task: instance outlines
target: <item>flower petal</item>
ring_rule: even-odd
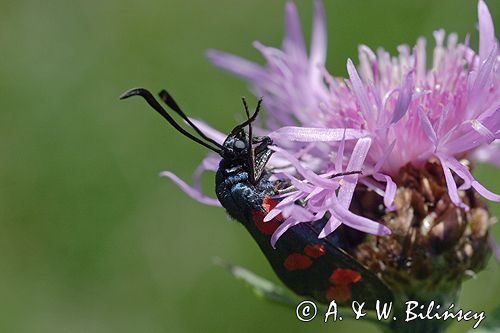
[[[336,230],[342,223],[333,213],[321,231],[318,237],[319,239],[324,238],[326,237]]]
[[[276,248],[276,243],[279,238],[290,228],[302,222],[300,222],[292,218],[289,218],[279,225],[279,226],[275,231],[271,237],[271,244],[273,248]]]
[[[273,209],[264,217],[263,222],[268,222],[270,221],[280,214],[281,214],[281,210],[279,209]]]
[[[393,141],[390,145],[384,152],[382,156],[377,162],[375,166],[373,172],[377,174],[387,160],[389,156],[392,152],[396,143],[396,140],[393,140]]]
[[[484,186],[475,180],[473,180],[472,183],[472,187],[481,195],[487,199],[491,200],[492,201],[500,202],[500,195],[494,193],[485,188]]]
[[[401,87],[392,118],[390,122],[391,124],[396,123],[405,115],[412,100],[413,88],[413,71],[407,74],[404,81],[403,86]]]
[[[335,172],[339,173],[342,172],[343,166],[344,153],[345,143],[345,132],[346,130],[344,129],[343,137],[340,143],[337,153],[335,161]]]
[[[195,171],[193,175],[193,188],[200,190],[201,186],[200,183],[201,179],[201,175],[206,171],[212,171],[216,172],[219,166],[220,160],[221,162],[221,158],[219,155],[215,154],[210,154],[206,157],[205,157]]]
[[[495,38],[495,32],[492,18],[487,6],[483,0],[479,0],[478,5],[479,31],[480,36],[479,39],[479,55],[482,60],[486,59],[489,55],[494,44],[496,43]]]
[[[448,194],[452,202],[457,206],[466,210],[469,210],[469,207],[460,200],[456,183],[445,159],[442,158],[438,156],[441,162],[447,185],[448,190]]]
[[[360,138],[357,142],[354,148],[346,170],[346,172],[353,171],[361,171],[372,142],[371,138]],[[343,184],[340,188],[338,193],[338,197],[341,204],[344,208],[349,208],[354,192],[357,183],[358,177],[356,174],[351,177],[345,177]]]
[[[397,186],[390,176],[378,173],[374,175],[374,178],[378,180],[378,181],[382,181],[386,182],[386,187],[384,195],[384,205],[391,211],[395,209],[395,207],[393,204],[397,190]]]
[[[351,59],[348,59],[347,64],[347,69],[354,94],[356,96],[360,106],[361,112],[368,124],[374,124],[374,118],[373,109],[370,102],[368,97],[367,92],[361,80]]]
[[[284,156],[285,158],[289,160],[292,165],[296,168],[297,172],[303,176],[306,180],[323,187],[329,189],[335,189],[338,187],[338,183],[336,180],[328,179],[322,177],[316,174],[312,171],[307,169],[303,166],[301,164],[296,158],[285,150],[281,148],[274,146],[269,146],[269,148]]]
[[[391,234],[391,230],[387,227],[381,224],[364,217],[355,214],[351,212],[347,209],[343,207],[334,195],[329,198],[333,208],[333,213],[338,216],[342,223],[355,229],[364,232],[377,235],[387,235]]]
[[[193,199],[204,204],[213,206],[217,206],[221,207],[222,206],[218,200],[214,198],[209,197],[202,194],[200,190],[193,188],[186,183],[174,174],[168,171],[160,172],[160,176],[170,178],[178,186],[189,196]]]
[[[477,131],[478,133],[487,138],[489,144],[495,140],[495,135],[477,119],[472,119],[470,122],[471,125],[473,129]]]
[[[319,75],[319,66],[324,65],[326,59],[327,45],[326,22],[323,5],[321,0],[315,0],[314,5],[314,10],[313,27],[311,41],[310,62],[313,69],[317,69]]]
[[[488,190],[482,185],[478,182],[477,182],[468,169],[457,160],[452,157],[448,157],[444,156],[443,159],[445,159],[447,164],[457,175],[463,179],[465,183],[461,188],[467,189],[471,186],[481,195],[486,198],[492,201],[500,201],[500,195],[494,193]]]
[[[204,122],[197,119],[191,118],[189,118],[192,123],[196,126],[208,137],[212,139],[221,144],[225,141],[227,135],[213,128],[209,125]]]
[[[349,140],[358,139],[367,135],[366,131],[349,128],[316,128],[304,127],[286,126],[274,131],[269,134],[269,137],[274,140],[285,140],[301,142],[330,142],[343,140],[345,132],[345,140]]]
[[[207,58],[215,65],[220,68],[229,72],[235,75],[251,81],[255,81],[261,79],[267,75],[262,68],[258,65],[252,62],[237,56],[222,52],[209,49],[206,53]]]
[[[285,38],[283,44],[283,48],[286,52],[299,61],[307,58],[305,45],[300,26],[300,21],[295,4],[292,2],[288,2],[285,7]]]
[[[424,111],[420,108],[419,107],[418,113],[421,124],[422,129],[431,142],[432,142],[436,148],[438,144],[438,140],[437,135],[429,119]]]
[[[481,111],[481,107],[488,96],[489,86],[491,80],[494,80],[494,68],[498,55],[498,45],[495,43],[490,51],[490,53],[487,57],[481,64],[475,76],[470,76],[473,80],[469,90],[469,99],[467,108],[466,119],[477,118],[478,111]]]

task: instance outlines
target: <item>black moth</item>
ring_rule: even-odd
[[[178,131],[190,139],[219,154],[222,158],[216,176],[215,191],[219,200],[230,216],[242,223],[257,243],[281,281],[297,294],[313,298],[323,303],[328,303],[333,300],[342,305],[349,305],[353,301],[366,302],[367,307],[373,308],[376,301],[389,302],[393,297],[387,286],[375,275],[359,263],[342,249],[340,237],[334,233],[323,239],[317,238],[327,219],[312,223],[301,223],[287,230],[278,240],[274,249],[271,245],[271,236],[283,221],[280,215],[270,221],[263,222],[264,215],[278,203],[273,197],[277,192],[277,187],[268,180],[269,174],[266,170],[266,165],[272,153],[268,146],[272,144],[270,137],[252,137],[252,123],[257,117],[260,110],[261,99],[254,113],[250,115],[245,99],[243,99],[247,120],[233,129],[222,144],[208,137],[192,123],[167,91],[163,90],[158,94],[161,100],[184,120],[199,137],[189,132],[177,123],[147,89],[135,88],[124,93],[119,99],[124,99],[134,96],[140,96]]]

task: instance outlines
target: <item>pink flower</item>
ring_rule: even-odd
[[[347,61],[348,79],[332,77],[325,68],[326,46],[325,16],[321,2],[316,0],[311,47],[308,55],[303,38],[296,8],[293,3],[287,3],[285,11],[286,34],[281,49],[265,46],[258,42],[253,43],[267,61],[264,67],[236,56],[212,50],[208,50],[208,57],[215,65],[248,81],[254,93],[262,98],[268,112],[265,123],[258,130],[260,135],[269,135],[275,143],[276,158],[270,162],[274,167],[274,177],[288,180],[294,187],[268,215],[266,221],[281,213],[287,218],[273,236],[273,243],[288,228],[298,223],[316,221],[328,213],[330,218],[319,237],[325,237],[342,224],[373,234],[387,234],[391,231],[379,223],[351,213],[349,209],[355,188],[359,182],[383,196],[385,207],[392,209],[397,187],[393,179],[402,167],[409,163],[421,168],[428,160],[439,160],[443,169],[450,198],[456,206],[469,209],[461,200],[458,191],[472,188],[489,200],[500,201],[500,196],[488,190],[476,180],[461,160],[484,161],[499,165],[500,111],[500,57],[491,16],[484,1],[478,1],[479,33],[479,53],[468,47],[468,38],[461,44],[456,34],[446,35],[442,29],[434,33],[435,45],[431,62],[426,60],[426,40],[420,37],[413,49],[404,44],[398,47],[399,54],[393,57],[381,48],[375,52],[363,44],[359,48],[359,64],[357,69],[351,59]],[[201,171],[217,169],[217,157],[209,156],[203,162],[195,176],[195,185],[193,189],[170,173],[162,174],[170,177],[195,199],[208,204],[216,204],[215,200],[202,195],[197,184]],[[339,178],[331,178],[334,173],[362,170],[362,175],[355,174]],[[225,136],[208,128],[214,138],[221,140]],[[300,206],[294,203],[299,199],[303,202]],[[457,177],[461,179],[460,186],[456,182]]]

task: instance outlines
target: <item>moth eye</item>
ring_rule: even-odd
[[[244,149],[246,146],[244,142],[240,140],[238,140],[234,142],[234,147],[238,149]]]

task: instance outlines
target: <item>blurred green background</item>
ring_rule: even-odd
[[[228,221],[224,210],[195,203],[168,180],[157,177],[161,170],[170,170],[187,180],[206,151],[171,130],[138,99],[122,102],[116,98],[129,87],[144,86],[156,91],[167,87],[188,113],[227,133],[241,114],[240,95],[250,95],[244,83],[213,68],[204,57],[205,48],[216,48],[259,60],[250,43],[257,38],[267,45],[281,45],[284,1],[198,0],[92,1],[20,1],[0,0],[0,208],[0,332],[185,332],[254,331],[335,332],[373,328],[366,323],[345,321],[327,325],[320,320],[300,324],[292,311],[261,301],[225,271],[211,264],[215,255],[277,281],[257,247],[239,224]],[[430,38],[435,28],[458,32],[462,40],[470,30],[472,45],[477,45],[475,0],[368,1],[325,1],[329,32],[328,68],[336,75],[345,75],[345,60],[357,57],[356,45],[383,46],[393,53],[400,42],[412,44],[420,34]],[[500,297],[500,267],[491,260],[486,270],[475,279],[464,284],[461,302],[464,308],[490,311]],[[498,169],[480,165],[476,176],[493,190],[500,192]],[[307,39],[310,33],[312,5],[308,0],[298,4]],[[496,26],[500,26],[500,0],[488,1]],[[464,332],[473,325],[466,323],[454,324],[452,332]],[[210,175],[204,180],[207,194],[213,192],[213,180]],[[500,204],[491,204],[492,211],[500,217]]]

